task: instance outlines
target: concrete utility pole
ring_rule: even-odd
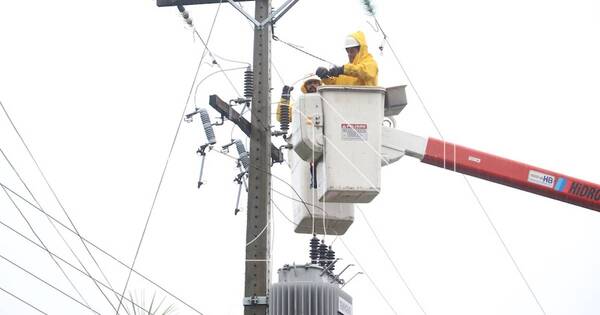
[[[270,204],[271,194],[271,133],[270,129],[271,117],[271,67],[270,63],[271,43],[271,28],[268,24],[261,27],[255,25],[254,36],[254,55],[253,59],[254,79],[254,88],[251,115],[250,160],[247,217],[246,243],[252,241],[264,230],[260,237],[246,247],[244,315],[266,315],[268,307],[266,299],[270,282],[270,230],[269,221],[271,209]],[[255,0],[255,19],[262,22],[271,15],[271,0]]]
[[[245,132],[250,134],[250,158],[248,194],[246,243],[251,243],[246,247],[244,315],[266,315],[268,310],[268,303],[267,299],[271,276],[270,263],[270,236],[271,194],[271,162],[282,162],[281,152],[271,145],[271,64],[270,60],[272,31],[272,25],[294,6],[300,0],[287,0],[276,10],[272,13],[271,0],[255,0],[255,14],[254,18],[235,2],[253,0],[157,0],[157,6],[178,6],[183,14],[183,5],[217,3],[229,2],[232,6],[254,24],[254,53],[253,58],[254,80],[253,97],[251,107],[251,123],[248,129],[248,123],[243,117],[233,120]],[[210,102],[213,107],[229,119],[234,111],[224,109],[228,106],[213,94]]]

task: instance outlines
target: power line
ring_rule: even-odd
[[[84,304],[70,295],[36,275],[19,265],[13,261],[0,254],[0,258],[1,258],[8,262],[19,269],[33,277],[43,283],[59,292],[73,301],[99,315],[101,314],[87,305]]]
[[[105,284],[78,268],[66,260],[40,245],[23,234],[19,232],[2,221],[0,219],[0,224],[34,245],[39,248],[43,250],[53,257],[61,261],[73,269],[79,272],[94,281],[116,294],[118,294],[118,292],[111,289]],[[123,298],[127,301],[132,303],[137,306],[141,308],[141,307],[131,300],[127,298]]]
[[[160,285],[150,279],[146,276],[133,269],[133,273],[134,273],[158,288],[194,311],[199,314],[202,315],[202,313]],[[0,182],[0,187],[4,188],[14,195],[21,199],[35,209],[43,213],[57,223],[70,232],[76,234],[71,229],[61,222],[55,218],[47,214],[41,209],[36,206],[31,202],[11,189]],[[109,253],[88,240],[82,236],[82,240],[93,247],[120,264],[125,267],[129,269],[129,266]],[[37,243],[33,242],[35,245],[39,246]],[[114,292],[118,294],[115,290]],[[13,230],[14,232],[19,233]]]
[[[36,167],[58,204],[67,218],[88,254],[91,258],[100,272],[104,279],[108,284],[111,289],[113,287],[104,272],[95,258],[83,240],[82,240],[79,232],[73,221],[66,210],[55,191],[39,165],[32,152],[17,128],[10,116],[3,103],[0,100],[0,106],[1,106],[13,129],[18,136]],[[85,267],[78,257],[73,253],[82,266],[85,270]],[[108,301],[114,309],[114,307],[108,298],[106,297]],[[61,236],[61,237],[66,244],[66,240]],[[69,249],[73,252],[73,251],[69,246]]]
[[[38,308],[34,306],[30,303],[26,301],[12,293],[8,291],[1,287],[0,286],[0,290],[6,293],[16,299],[34,309],[40,313],[42,314],[49,315]]]
[[[380,296],[386,303],[395,314],[398,314],[387,298],[383,294],[382,290],[377,285],[362,266],[356,257],[347,245],[346,245],[341,236],[337,235],[334,241],[338,239],[342,242],[343,245],[350,254],[359,267],[364,271],[364,273],[367,277]],[[290,220],[281,210],[274,202],[276,208],[289,222],[295,226],[297,226],[297,224]],[[283,196],[292,200],[296,200],[291,197],[282,194]],[[278,192],[275,189],[274,191]],[[326,211],[322,209],[322,211]]]
[[[200,59],[195,75],[186,100],[170,149],[155,193],[144,228],[133,259],[121,297],[117,310],[117,314],[122,304],[122,300],[130,280],[132,271],[134,267],[150,220],[166,171],[182,124],[188,104],[190,100],[202,63],[207,52],[210,54],[207,44],[210,41],[214,26],[217,19],[222,0],[220,0],[218,9],[215,14],[206,42],[201,39],[205,48]],[[201,38],[195,27],[193,32]],[[226,71],[222,73],[227,77]],[[220,65],[216,64],[220,67]]]
[[[462,176],[467,184],[476,201],[494,232],[498,238],[522,280],[526,286],[538,307],[543,314],[547,314],[544,309],[529,283],[522,272],[516,260],[512,254],[492,220],[483,204],[471,184],[468,178],[463,174]],[[442,141],[445,141],[440,129],[434,120],[432,116],[414,85],[393,47],[390,43],[388,37],[381,27],[375,16],[373,16],[379,29],[381,30],[384,35],[384,40],[392,52],[392,53],[409,83],[411,87],[425,111],[430,121],[436,130]]]
[[[378,244],[385,254],[389,262],[391,263],[397,274],[409,292],[411,296],[416,303],[423,314],[427,314],[422,305],[416,297],[413,291],[410,287],[405,279],[400,272],[396,264],[393,260],[381,241],[369,221],[365,214],[360,207],[356,205],[357,208],[365,220],[370,230],[374,236]]]
[[[394,314],[398,314],[390,302],[385,296],[379,287],[371,277],[369,274],[366,270],[360,263],[356,257],[346,244],[343,239],[342,237],[337,238],[340,240],[348,252],[352,257],[359,267],[363,270],[365,275],[371,283],[375,288],[382,299],[383,299]]]
[[[29,221],[12,198],[4,188],[3,189],[10,200],[19,212],[24,220],[25,220],[30,229],[43,246],[46,248],[48,248],[39,236],[35,231],[35,230]],[[74,284],[57,261],[52,257],[51,257],[54,262],[60,270],[72,287],[78,294],[85,303],[89,305],[88,303],[81,293]],[[39,203],[20,176],[18,172],[0,147],[0,152],[5,158],[11,167],[28,191],[39,207]],[[58,231],[55,225],[51,224],[57,232]]]

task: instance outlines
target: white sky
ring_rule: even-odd
[[[202,49],[173,8],[157,8],[152,0],[62,1],[1,1],[0,6],[0,97],[82,235],[126,263],[132,261]],[[594,182],[600,182],[599,150],[600,84],[600,3],[590,0],[554,1],[376,1],[378,17],[397,53],[446,140]],[[404,278],[428,314],[537,314],[541,312],[461,176],[407,159],[383,169],[382,192],[373,203],[361,207]],[[204,139],[199,123],[183,124],[135,268],[205,314],[240,314],[242,309],[245,212],[233,217],[236,191],[234,162],[214,154],[209,155],[202,190],[195,189],[200,162],[194,152]],[[547,314],[600,314],[600,253],[600,213],[475,179],[471,183]],[[372,30],[358,0],[301,0],[277,25],[276,34],[340,65],[346,60],[342,45],[345,34],[362,28],[380,67],[380,85],[389,86],[408,83],[389,48],[377,52],[382,36]],[[422,314],[370,231],[361,214],[343,239],[392,306],[388,306],[366,277],[358,277],[345,288],[353,297],[355,314]],[[0,258],[0,286],[50,314],[86,314],[90,312]],[[0,225],[0,253],[70,294],[77,295],[45,253]],[[230,5],[223,5],[209,46],[218,55],[251,62],[252,28]],[[68,223],[4,116],[0,115],[0,145],[49,213]],[[285,263],[304,263],[308,258],[308,235],[294,234],[292,226],[274,209],[274,271]],[[323,63],[273,42],[273,62],[288,84],[294,81]],[[438,136],[413,90],[409,90],[409,105],[398,118],[400,129],[424,136]],[[51,250],[77,265],[76,261],[40,212],[21,203],[24,213]],[[64,267],[91,306],[102,314],[111,314],[111,308],[90,281],[69,267]],[[238,97],[220,74],[200,86],[197,106],[207,106],[208,94],[217,94],[226,99]],[[0,220],[28,236],[35,237],[4,194],[0,198]],[[97,251],[93,252],[112,284],[121,292],[128,271]],[[188,7],[200,33],[206,36],[217,5]],[[38,312],[0,291],[0,314],[34,314]],[[28,196],[4,159],[0,161],[0,182]],[[133,276],[130,288],[135,293],[166,295],[149,283]],[[62,232],[96,277],[101,277],[73,235]],[[357,263],[338,240],[333,246],[345,263]],[[230,137],[231,124],[215,129],[222,144]],[[282,83],[273,72],[273,98],[277,100]],[[290,202],[274,194],[276,203],[291,215]],[[241,92],[242,72],[230,73]],[[276,165],[273,172],[287,178],[288,168]],[[176,302],[180,314],[194,314],[191,310]],[[200,79],[216,69],[204,64]],[[283,183],[273,180],[273,188],[289,191]],[[243,4],[252,13],[252,3]],[[223,62],[224,67],[239,66]]]

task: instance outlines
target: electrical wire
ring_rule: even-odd
[[[221,69],[219,70],[211,73],[209,74],[199,81],[195,88],[193,102],[195,107],[196,106],[197,108],[197,94],[199,86],[207,79],[212,76],[219,73],[224,72],[238,70],[246,69],[246,67],[233,67],[235,68]]]
[[[194,33],[198,35],[204,45],[204,50],[201,57],[189,92],[180,118],[178,124],[163,170],[148,214],[141,237],[136,250],[127,278],[116,313],[117,314],[122,304],[122,300],[130,280],[131,275],[137,259],[152,213],[164,178],[170,159],[172,153],[183,121],[184,119],[186,110],[200,69],[207,51],[210,54],[207,44],[210,40],[218,15],[222,0],[220,0],[218,9],[215,13],[206,43],[194,27]],[[228,79],[231,83],[225,72],[222,72]],[[217,64],[220,69],[220,65]]]
[[[249,163],[249,166],[254,169],[265,174],[269,175],[278,180],[284,183],[290,187],[298,197],[300,202],[302,202],[308,214],[309,213],[312,217],[312,214],[308,208],[307,203],[303,201],[300,195],[294,187],[285,180],[273,174],[272,173],[254,165],[253,163]],[[213,151],[230,158],[237,161],[237,158],[233,156],[227,154],[223,152],[216,150],[218,151]]]
[[[32,152],[19,131],[5,107],[3,103],[0,100],[0,106],[4,112],[4,113],[29,155],[50,191],[70,223],[75,233],[79,238],[81,242],[88,254],[111,289],[113,288],[111,284],[106,275],[93,255],[83,240],[82,240],[79,232],[73,221],[69,215],[52,186],[42,170]],[[73,253],[82,266],[85,267],[78,257]],[[61,237],[66,244],[66,240],[61,236]],[[69,249],[73,252],[70,246]],[[107,298],[108,302],[112,304]]]
[[[13,232],[19,236],[24,239],[46,252],[51,256],[63,262],[68,266],[101,285],[107,289],[112,291],[113,293],[118,294],[118,292],[111,289],[105,284],[93,277],[89,275],[84,271],[78,268],[63,258],[50,251],[16,230],[0,220],[0,224]],[[124,297],[125,300],[139,307],[136,303],[129,299]]]
[[[544,315],[546,312],[525,276],[522,272],[516,260],[512,254],[487,211],[481,200],[473,188],[471,183],[466,175],[462,174],[462,176],[474,197],[476,201],[491,227],[495,233],[518,273],[534,300],[540,310]],[[436,123],[411,79],[401,62],[396,52],[390,43],[387,35],[383,31],[376,18],[375,20],[377,25],[384,35],[385,35],[384,40],[392,52],[393,55],[418,99],[430,121],[434,127],[441,140],[445,142],[442,132]]]
[[[1,148],[0,147],[0,152],[4,157],[21,182],[39,207],[41,208],[40,204],[35,197],[32,192],[22,178],[19,173]],[[17,209],[22,217],[26,222],[30,229],[43,246],[47,248],[45,244],[39,236],[29,221],[5,189],[3,189],[13,204]],[[72,287],[78,294],[83,301],[89,306],[89,304],[71,280],[57,261],[51,257],[54,262],[60,270]],[[66,244],[71,250],[72,253],[74,254],[73,250],[68,243],[67,244],[61,234],[53,223],[49,220],[51,224],[55,230],[61,237]],[[79,261],[79,259],[75,254],[75,256]],[[101,289],[102,294],[104,294]]]
[[[38,280],[43,283],[59,292],[73,301],[84,307],[97,314],[100,315],[100,313],[87,305],[84,304],[70,295],[36,275],[19,265],[13,261],[0,254],[0,258],[4,259],[6,261],[24,272]]]
[[[394,314],[398,314],[387,298],[383,293],[381,289],[377,285],[369,275],[367,271],[362,266],[356,257],[347,245],[343,240],[343,238],[338,234],[332,243],[339,239],[343,245],[350,254],[359,267],[362,269],[374,288],[375,288],[380,296],[386,303],[393,312]],[[295,226],[298,225],[291,220],[277,207],[276,208],[289,222]],[[293,197],[292,197],[279,193],[283,196],[294,201]],[[274,188],[273,191],[278,192]]]
[[[382,291],[366,270],[361,264],[360,262],[344,241],[342,237],[339,237],[339,239],[348,252],[359,267],[363,270],[364,274],[370,282],[372,285],[377,291],[380,296],[385,302],[392,311],[395,314],[399,314],[398,313],[390,302],[385,296]]]
[[[335,66],[335,64],[329,61],[315,55],[299,47],[302,47],[285,41],[276,36],[273,31],[272,39],[274,40],[294,49],[309,56],[319,60],[327,63],[330,65]]]
[[[40,313],[42,314],[49,315],[38,308],[34,306],[30,303],[26,301],[12,293],[8,291],[1,287],[0,286],[0,291],[2,291],[16,299],[34,309]]]
[[[363,211],[360,206],[356,205],[357,208],[363,217],[368,226],[375,238],[378,244],[382,250],[385,254],[388,260],[392,265],[396,273],[403,283],[409,292],[411,296],[423,314],[427,314],[422,305],[416,297],[413,291],[408,284],[406,280],[402,275],[397,266],[386,249],[372,226],[369,221],[366,215]]]
[[[194,27],[194,32],[198,37],[201,41],[204,46],[206,51],[208,51],[209,55],[215,60],[211,51],[208,47],[206,42],[203,39],[196,29]],[[229,83],[238,96],[238,97],[242,97],[239,91],[227,74],[224,72],[222,72]],[[218,62],[215,61],[215,63],[220,70],[223,70],[221,66]],[[210,34],[207,40],[207,41],[210,40]],[[218,15],[218,10],[217,13]]]
[[[41,212],[70,232],[75,234],[75,232],[58,220],[44,212],[43,209],[37,207],[33,203],[0,182],[0,187],[5,189],[12,194],[28,204],[33,208]],[[202,315],[202,313],[160,285],[150,279],[146,276],[133,269],[133,273],[137,275],[150,283],[177,300],[194,311],[198,314]],[[82,236],[82,240],[96,249],[108,257],[112,259],[117,262],[124,267],[129,268],[129,266],[109,253],[103,249],[99,247]],[[31,242],[38,246],[41,246],[32,241]],[[13,230],[14,232],[19,233]]]

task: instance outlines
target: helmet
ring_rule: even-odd
[[[345,42],[344,47],[347,48],[360,46],[359,42],[352,36],[350,35],[348,35],[345,40]]]

